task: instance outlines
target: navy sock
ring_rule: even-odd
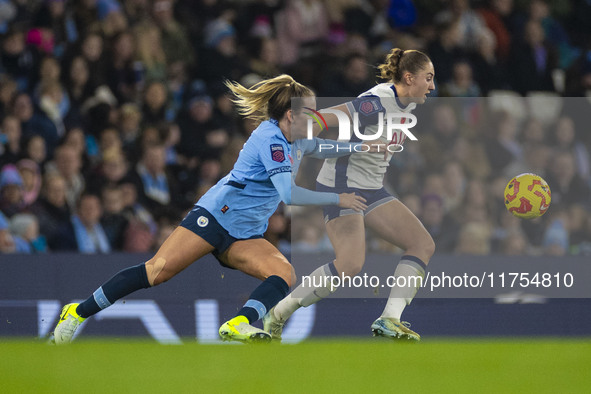
[[[253,291],[248,300],[242,308],[237,314],[237,316],[242,315],[244,316],[252,323],[262,318],[267,312],[289,293],[289,286],[281,277],[273,275],[269,277],[264,281]]]
[[[76,311],[81,317],[85,318],[89,317],[106,308],[119,299],[137,290],[150,287],[144,263],[125,269],[115,275],[100,287],[86,300],[77,307]]]

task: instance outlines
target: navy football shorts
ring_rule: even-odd
[[[346,187],[347,188],[335,188],[326,186],[317,182],[316,185],[316,190],[320,192],[330,192],[339,194],[344,193],[353,193],[366,199],[365,203],[368,207],[365,211],[360,212],[347,208],[342,208],[336,205],[324,206],[323,209],[324,218],[326,223],[337,217],[355,214],[366,215],[374,209],[390,201],[397,200],[382,187],[381,189],[362,189]]]
[[[219,256],[223,253],[235,242],[241,240],[230,235],[226,229],[222,227],[212,214],[204,208],[199,206],[195,206],[180,223],[180,226],[186,228],[202,238],[215,248],[213,254],[223,266],[229,267],[219,260]],[[263,238],[263,235],[256,235],[247,239],[252,239]]]

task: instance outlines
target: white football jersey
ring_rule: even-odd
[[[339,188],[350,187],[364,189],[381,189],[383,185],[383,179],[394,153],[387,151],[383,153],[354,153],[348,156],[325,160],[317,178],[318,182],[326,186]],[[354,111],[359,114],[359,132],[364,135],[374,135],[379,132],[378,117],[380,113],[409,113],[417,106],[414,102],[404,108],[399,101],[393,84],[383,83],[376,86],[358,96],[358,98],[347,104],[352,119]],[[368,144],[377,143],[383,143],[387,145],[402,145],[407,135],[401,130],[395,128],[390,139],[387,138],[387,128],[384,124],[380,138],[364,142]],[[352,132],[350,142],[358,142],[361,140]]]

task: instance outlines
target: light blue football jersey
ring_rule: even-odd
[[[277,208],[281,200],[280,196],[269,177],[284,172],[291,172],[291,145],[284,136],[275,120],[269,120],[261,123],[245,143],[231,172],[210,189],[196,204],[208,210],[231,236],[240,239],[244,239],[263,234],[266,230],[268,225],[268,220]]]

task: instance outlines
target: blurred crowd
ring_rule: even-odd
[[[590,173],[588,118],[591,109],[585,96],[591,91],[591,5],[588,1],[516,0],[225,0],[0,0],[0,253],[41,253],[51,251],[78,251],[83,253],[140,252],[155,250],[172,231],[196,200],[231,169],[243,144],[257,124],[237,116],[223,81],[230,78],[247,86],[285,71],[324,97],[354,97],[379,82],[376,67],[391,48],[422,49],[433,59],[438,98],[416,114],[422,122],[418,143],[410,144],[393,161],[386,184],[424,223],[443,253],[568,254],[591,253]],[[328,249],[320,213],[307,210],[289,210],[282,206],[271,219],[266,237],[281,248],[311,251]],[[532,221],[517,220],[504,211],[502,190],[509,179],[521,171],[542,174],[551,185],[553,204],[546,216]],[[382,252],[392,248],[371,240],[368,247]],[[493,101],[504,94],[512,98],[509,106]],[[312,173],[319,163],[310,162],[303,168]]]

